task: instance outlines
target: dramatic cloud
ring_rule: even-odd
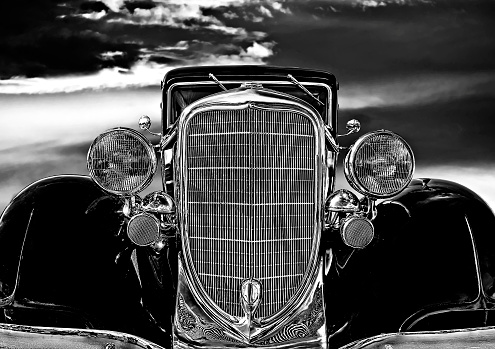
[[[24,182],[44,175],[84,169],[84,162],[75,164],[78,145],[89,141],[103,129],[117,125],[132,126],[140,113],[159,114],[159,83],[165,73],[174,67],[189,65],[260,64],[307,67],[332,71],[339,81],[340,127],[350,118],[359,118],[364,132],[385,127],[397,132],[411,142],[417,157],[419,175],[441,176],[441,170],[462,181],[461,174],[472,183],[493,182],[491,177],[482,175],[483,171],[493,171],[495,142],[493,113],[495,103],[495,2],[488,0],[286,0],[116,0],[94,1],[20,0],[3,3],[0,31],[0,159],[5,166],[0,176],[5,185],[20,186],[16,179],[16,157],[20,158],[18,171],[33,172],[33,178],[21,177]],[[21,146],[27,139],[41,150],[33,157],[24,149],[17,152],[14,145]],[[340,140],[347,146],[359,136],[355,135]],[[34,168],[43,157],[47,165]],[[67,168],[60,161],[74,164]],[[13,114],[17,123],[10,122]]]
[[[66,93],[88,90],[97,90],[117,88],[129,88],[153,86],[158,86],[164,74],[173,67],[171,65],[179,59],[173,58],[168,58],[164,55],[144,53],[145,59],[137,62],[129,69],[115,68],[108,68],[100,70],[94,74],[80,75],[70,75],[48,78],[14,78],[7,80],[0,80],[0,94],[33,94]],[[198,65],[263,64],[263,60],[272,55],[274,43],[255,43],[245,49],[234,47],[236,53],[230,54],[220,54],[208,49],[212,45],[196,42],[190,46],[202,46],[206,50],[194,57],[189,57],[188,61]],[[101,60],[115,60],[124,53],[117,51],[102,53]],[[180,42],[174,47],[159,48],[163,51],[177,50],[182,51],[189,47],[188,42]]]
[[[94,90],[129,87],[158,86],[161,78],[170,69],[162,64],[151,62],[136,62],[131,69],[113,68],[108,68],[100,70],[93,74],[79,75],[66,75],[58,77],[44,78],[15,78],[8,80],[0,81],[0,93],[7,94],[13,94],[68,93],[85,90]]]
[[[185,63],[182,59],[149,53],[165,44],[173,45],[172,38],[176,38],[180,41],[190,41],[194,39],[223,46],[226,41],[236,42],[238,58],[231,49],[217,53],[224,61],[227,56],[232,57],[235,62],[244,62],[251,53],[245,54],[246,48],[266,38],[266,33],[260,30],[247,30],[242,19],[228,25],[223,21],[238,18],[242,7],[258,8],[258,15],[270,17],[274,7],[281,12],[287,12],[283,5],[266,1],[257,1],[252,6],[250,1],[114,1],[90,1],[76,0],[69,2],[41,0],[12,3],[8,3],[5,8],[6,20],[0,25],[3,35],[0,39],[0,79],[24,77],[41,77],[62,76],[74,74],[91,74],[98,77],[97,72],[113,69],[132,70],[149,60],[154,63]],[[201,52],[192,52],[188,53],[191,58],[190,64],[197,64]],[[221,12],[212,13],[212,9],[223,11],[227,6],[230,10],[225,18]],[[110,57],[107,52],[123,52]],[[146,50],[148,55],[141,54]]]
[[[263,15],[270,18],[273,18],[273,16],[270,10],[267,8],[263,6],[260,6],[258,9],[259,12]]]
[[[102,0],[103,3],[114,12],[119,12],[120,10],[123,6],[125,1],[123,0]]]

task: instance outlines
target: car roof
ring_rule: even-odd
[[[262,65],[220,65],[218,66],[196,66],[176,68],[166,73],[162,83],[162,88],[167,89],[170,85],[180,82],[189,82],[210,80],[209,74],[212,74],[221,81],[236,80],[250,80],[255,81],[259,80],[272,81],[288,80],[287,74],[290,74],[298,80],[309,82],[318,82],[327,84],[333,88],[338,87],[335,76],[328,71],[294,67],[286,67]]]

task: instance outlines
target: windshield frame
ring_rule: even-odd
[[[220,82],[229,88],[238,88],[244,83],[260,83],[267,87],[279,84],[298,88],[290,79],[290,75],[307,88],[313,86],[324,86],[328,91],[326,110],[326,115],[321,115],[331,135],[335,138],[337,130],[337,116],[338,108],[337,93],[339,85],[334,75],[328,71],[295,67],[285,67],[265,65],[220,65],[216,66],[193,66],[176,68],[167,72],[161,82],[162,95],[161,110],[162,133],[165,134],[170,126],[169,96],[178,84],[199,85],[206,85],[217,86],[219,93],[224,90],[210,77],[210,73]],[[319,111],[319,105],[308,95],[308,100],[303,101]]]
[[[216,82],[209,80],[211,81],[180,82],[170,85],[166,93],[166,103],[163,103],[162,107],[164,111],[162,119],[162,128],[165,130],[177,121],[173,107],[174,107],[172,101],[173,95],[177,88],[188,86],[212,86],[212,91],[219,90],[215,92],[212,92],[209,96],[219,93],[225,93]],[[242,84],[248,82],[254,82],[262,84],[263,88],[287,94],[300,100],[304,104],[308,104],[315,109],[320,109],[310,102],[313,99],[307,95],[308,100],[304,100],[293,94],[283,91],[287,87],[292,87],[296,90],[300,90],[300,95],[305,93],[290,81],[258,81],[236,80],[226,81],[221,83],[227,87],[227,91],[241,87]],[[324,83],[300,81],[303,86],[310,90],[317,88],[322,88],[326,90],[326,98],[322,101],[324,105],[321,109],[323,113],[318,112],[324,123],[333,129],[332,117],[333,103],[333,92],[330,86]],[[281,90],[276,88],[280,86],[285,87]]]

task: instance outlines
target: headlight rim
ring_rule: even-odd
[[[99,187],[106,192],[117,195],[127,197],[135,195],[147,188],[152,182],[157,169],[158,163],[156,153],[152,144],[143,134],[133,129],[125,127],[114,127],[101,133],[94,139],[89,148],[87,153],[86,162],[87,168],[90,176]],[[102,185],[94,174],[94,170],[90,166],[90,156],[94,147],[102,138],[111,133],[117,132],[118,131],[123,132],[131,135],[137,137],[139,141],[141,141],[146,148],[152,165],[150,173],[147,179],[134,189],[129,191],[126,191],[109,189]]]
[[[344,160],[344,173],[348,182],[353,189],[366,196],[377,199],[386,199],[394,196],[400,193],[409,185],[412,180],[414,175],[416,162],[412,148],[401,136],[394,132],[382,129],[369,132],[361,136],[350,148]],[[400,188],[391,193],[378,194],[370,191],[363,185],[361,184],[353,166],[357,153],[365,141],[367,141],[370,137],[379,135],[388,135],[396,138],[404,145],[411,157],[411,167],[410,174],[404,185]]]

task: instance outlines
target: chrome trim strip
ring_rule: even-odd
[[[327,125],[325,127],[325,135],[328,142],[334,152],[338,153],[340,152],[340,148],[335,139],[331,134],[331,127]]]
[[[79,348],[87,348],[94,347],[98,344],[103,344],[109,341],[120,346],[128,348],[159,349],[164,349],[162,346],[131,334],[119,332],[103,330],[69,328],[45,327],[19,325],[0,323],[0,337],[3,338],[2,344],[2,348],[6,345],[5,349],[10,347],[4,341],[11,339],[13,344],[12,348],[17,348],[19,344],[24,342],[18,337],[29,337],[24,339],[25,343],[35,343],[35,347],[41,346],[45,339],[45,347],[52,347],[56,342],[61,348],[61,344],[65,342],[69,345],[69,343]],[[55,337],[60,337],[60,343]],[[85,341],[82,343],[78,340]]]
[[[171,125],[166,134],[162,135],[159,145],[159,148],[163,151],[164,151],[174,138],[177,134],[177,129],[178,123],[174,123],[176,124]]]
[[[435,347],[440,348],[456,347],[461,348],[492,348],[495,344],[495,326],[490,326],[486,327],[457,329],[450,330],[428,331],[393,333],[388,333],[362,339],[356,341],[341,347],[339,349],[390,348],[395,348],[396,346],[402,348],[412,348],[417,347],[426,349]]]
[[[467,215],[465,215],[464,217],[470,235],[470,239],[472,244],[474,259],[475,264],[477,281],[478,285],[478,297],[476,298],[482,298],[480,297],[485,296],[483,286],[479,258],[474,237]]]

